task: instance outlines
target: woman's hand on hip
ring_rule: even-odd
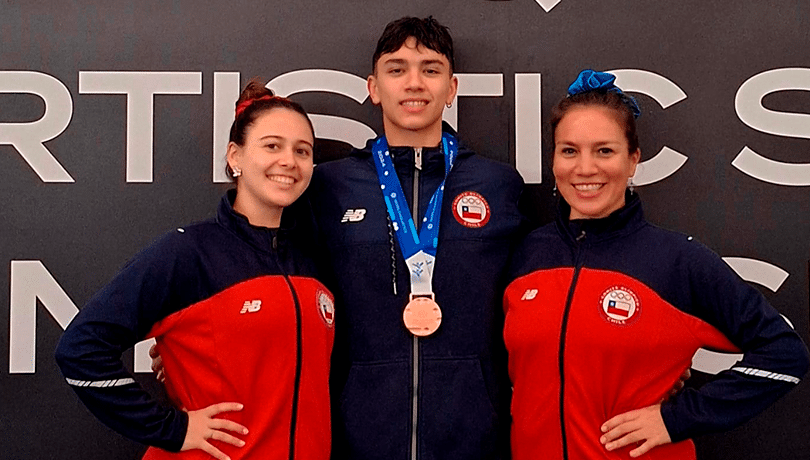
[[[609,452],[633,444],[639,445],[638,447],[630,451],[630,456],[634,458],[639,457],[659,445],[670,443],[671,439],[661,416],[660,404],[650,406],[623,413],[612,418],[603,424],[601,428],[603,434],[599,440]]]
[[[229,460],[229,457],[209,442],[211,438],[241,448],[246,442],[228,433],[228,431],[243,435],[248,433],[247,428],[230,420],[215,418],[219,413],[243,410],[243,404],[231,402],[223,402],[195,411],[188,411],[189,422],[185,439],[181,451],[197,449],[202,450],[218,460]]]

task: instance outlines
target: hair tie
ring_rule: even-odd
[[[281,99],[281,97],[273,95],[267,95],[257,98],[250,99],[243,101],[236,106],[235,113],[235,117],[237,118],[251,105],[256,102],[266,100],[271,100],[275,98]]]
[[[612,74],[605,72],[599,72],[587,69],[580,72],[575,81],[568,87],[568,97],[590,91],[599,90],[603,90],[609,92],[615,92],[620,95],[622,100],[632,111],[634,118],[638,118],[641,114],[640,108],[634,98],[626,94],[618,87],[614,83],[616,77]]]

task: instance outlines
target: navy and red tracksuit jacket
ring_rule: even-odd
[[[553,460],[627,459],[635,444],[609,453],[599,441],[601,425],[614,416],[658,403],[665,397],[699,348],[744,353],[742,359],[699,389],[686,389],[661,405],[661,415],[673,443],[659,446],[644,455],[651,460],[696,458],[690,437],[735,427],[763,410],[797,384],[808,369],[808,351],[799,336],[757,290],[743,281],[713,252],[685,235],[661,229],[645,222],[638,195],[628,195],[626,206],[603,219],[569,221],[570,208],[563,201],[557,221],[531,233],[513,256],[513,279],[505,293],[506,318],[504,336],[509,355],[509,371],[514,387],[512,403],[512,451],[514,460],[542,459]]]
[[[441,327],[431,336],[415,339],[403,323],[403,311],[410,298],[410,275],[389,222],[370,148],[373,139],[364,150],[355,150],[350,157],[317,165],[309,191],[318,224],[326,263],[332,278],[329,284],[340,307],[340,324],[336,330],[332,367],[333,420],[333,458],[359,460],[508,459],[509,401],[511,392],[502,337],[503,318],[502,297],[509,254],[519,239],[523,221],[517,205],[523,181],[512,167],[476,155],[462,145],[445,185],[433,282],[434,297],[443,312]],[[414,148],[392,146],[389,150],[410,208],[418,201],[416,224],[420,224],[430,198],[444,177],[445,166],[442,148],[424,148],[421,152],[421,169],[416,169]]]
[[[304,218],[295,219],[297,205],[284,210],[281,230],[254,227],[231,207],[236,193],[232,190],[222,200],[215,218],[182,228],[161,238],[130,261],[107,286],[97,293],[72,321],[59,342],[55,356],[64,376],[90,411],[104,423],[129,438],[153,447],[146,452],[146,459],[180,458],[206,459],[211,457],[200,449],[178,453],[186,435],[188,416],[180,409],[197,410],[219,402],[242,402],[243,411],[221,413],[219,417],[233,420],[249,428],[249,435],[233,434],[247,442],[241,449],[215,440],[209,441],[231,458],[292,459],[328,459],[330,451],[330,428],[328,374],[333,335],[334,305],[331,293],[316,279],[310,256],[302,250],[312,243],[312,232],[305,232]],[[135,382],[121,361],[121,353],[146,337],[155,337],[165,367],[167,392],[176,407],[162,406]]]

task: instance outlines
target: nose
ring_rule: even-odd
[[[282,150],[278,159],[278,164],[283,167],[292,168],[296,166],[295,155],[294,147],[287,147]]]
[[[407,89],[414,90],[420,90],[424,87],[424,83],[421,72],[415,69],[413,69],[408,71],[406,78]]]
[[[576,168],[577,172],[582,175],[591,175],[596,174],[597,168],[595,156],[593,152],[583,152],[579,155],[577,155],[577,159]]]

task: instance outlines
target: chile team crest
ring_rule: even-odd
[[[488,204],[484,197],[477,193],[472,191],[465,191],[458,195],[455,199],[452,206],[455,219],[461,224],[469,228],[480,228],[487,224],[490,218],[490,209]]]
[[[626,325],[636,321],[640,313],[640,303],[638,298],[630,289],[620,286],[612,286],[602,294],[600,301],[601,314],[609,322],[619,325]]]
[[[316,294],[316,298],[317,304],[319,311],[327,326],[332,327],[334,320],[334,316],[335,312],[334,307],[334,302],[330,295],[325,292],[319,289]]]

